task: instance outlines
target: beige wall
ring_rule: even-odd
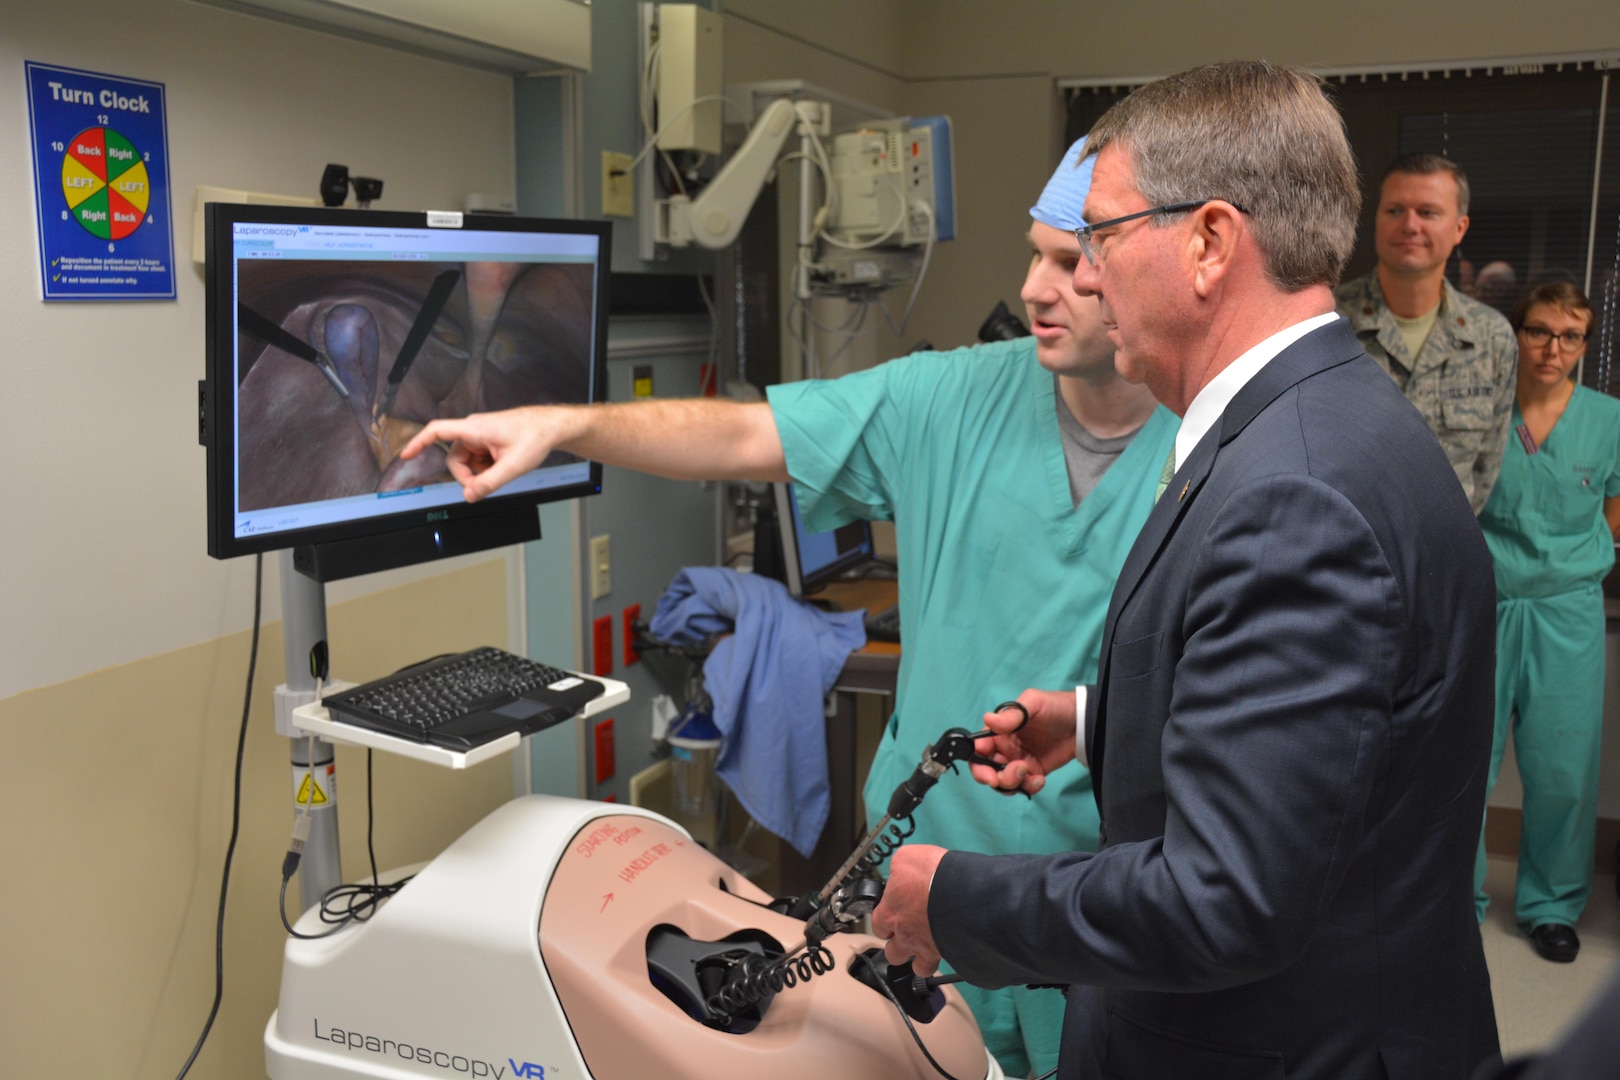
[[[899,108],[904,84],[892,64],[898,57],[893,3],[840,0],[834,3],[803,4],[785,0],[770,3],[736,2],[725,3],[724,48],[725,82],[732,83],[779,79],[800,79],[856,100],[881,107]],[[847,34],[833,34],[828,42],[806,35],[812,30],[856,26]]]
[[[1068,78],[1167,74],[1213,60],[1260,57],[1282,63],[1332,67],[1600,52],[1620,46],[1620,8],[1606,0],[1575,0],[1559,7],[1558,18],[1531,18],[1521,0],[1367,0],[1358,4],[1301,3],[1296,0],[1229,0],[1221,4],[1125,0],[742,0],[724,0],[726,15],[761,25],[786,38],[909,82],[1028,75]]]
[[[0,971],[0,1046],[6,1047],[5,1075],[40,1079],[98,1074],[156,1079],[175,1076],[201,1029],[212,999],[216,910],[232,811],[232,780],[251,636],[243,630],[0,700],[0,732],[10,749],[0,760],[0,784],[10,809],[0,887]],[[244,758],[240,831],[234,855],[225,936],[225,993],[219,1018],[191,1075],[201,1078],[260,1076],[264,1025],[276,1004],[283,933],[277,912],[278,875],[292,825],[290,743],[274,733],[270,692],[285,679],[279,623],[269,623],[261,635]],[[329,607],[328,631],[352,680],[372,679],[425,656],[505,639],[506,575],[502,561],[489,561]],[[429,859],[512,793],[512,764],[503,758],[460,772],[377,753],[374,763],[376,852],[381,869]],[[345,881],[367,876],[365,752],[338,746],[336,786]],[[297,879],[288,891],[296,917]]]
[[[1078,77],[1165,75],[1209,61],[1257,57],[1288,64],[1334,67],[1591,52],[1620,47],[1620,6],[1606,0],[1574,0],[1557,8],[1557,17],[1545,17],[1517,0],[1368,0],[1358,3],[1302,3],[1297,0],[1228,0],[1224,3],[1087,0],[898,0],[908,27],[902,69],[910,79],[979,77],[1013,72]]]

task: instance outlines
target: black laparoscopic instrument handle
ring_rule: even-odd
[[[997,734],[988,728],[971,733],[961,728],[953,728],[946,731],[937,742],[926,749],[922,761],[910,777],[899,785],[891,797],[886,813],[889,819],[908,818],[944,772],[960,761],[997,767],[1000,763],[975,752],[976,740]],[[996,706],[993,713],[1015,708],[1023,718],[1013,732],[1020,730],[1029,722],[1029,711],[1018,701],[1007,701]]]
[[[775,959],[751,953],[728,967],[721,989],[704,1000],[707,1016],[728,1022],[743,1010],[796,983],[833,968],[832,955],[822,944],[829,935],[854,929],[881,901],[884,884],[863,876],[872,872],[910,833],[898,829],[892,838],[883,838],[883,832],[895,819],[907,820],[945,771],[961,760],[994,766],[1001,764],[976,752],[975,741],[996,734],[988,728],[975,732],[953,727],[925,750],[922,761],[912,775],[895,790],[884,818],[873,827],[830,881],[817,894],[802,896],[785,910],[789,917],[805,919],[805,939]],[[881,989],[912,1018],[925,1022],[937,1014],[934,990],[942,982],[957,980],[957,975],[926,979],[916,977],[909,963],[881,966],[868,955],[866,965],[872,985]],[[1021,730],[1030,720],[1028,710],[1015,700],[996,705],[994,712],[1016,709],[1023,717],[1013,731]],[[884,846],[872,855],[881,840]]]
[[[975,732],[952,727],[938,741],[925,750],[922,761],[912,775],[895,790],[883,818],[872,827],[831,879],[815,894],[802,896],[789,911],[790,916],[803,918],[828,902],[835,892],[853,876],[872,872],[911,832],[896,825],[893,837],[883,835],[893,821],[907,822],[926,794],[945,771],[961,760],[994,766],[1000,764],[975,753],[975,740],[994,735],[988,728]],[[1023,719],[1013,731],[1021,730],[1030,718],[1027,709],[1017,701],[1007,701],[995,707],[994,713],[1017,708]],[[883,848],[872,854],[881,841]]]

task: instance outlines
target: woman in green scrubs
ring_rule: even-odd
[[[1495,734],[1488,781],[1493,788],[1510,731],[1523,788],[1523,818],[1515,898],[1515,918],[1542,957],[1557,962],[1573,961],[1581,945],[1574,929],[1592,886],[1604,674],[1605,622],[1601,582],[1615,561],[1614,536],[1620,528],[1620,400],[1576,385],[1570,377],[1584,354],[1593,314],[1587,298],[1573,284],[1555,283],[1532,288],[1516,305],[1512,320],[1518,339],[1517,403],[1500,476],[1479,519],[1494,559],[1498,604]],[[1485,864],[1483,837],[1476,864],[1476,904],[1482,921],[1488,899],[1483,890]]]

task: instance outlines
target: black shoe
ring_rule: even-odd
[[[1569,963],[1575,959],[1580,949],[1580,941],[1573,928],[1562,924],[1546,923],[1534,927],[1530,932],[1530,937],[1537,953],[1544,959],[1552,962]]]

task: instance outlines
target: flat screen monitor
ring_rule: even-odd
[[[599,493],[602,466],[560,451],[480,503],[468,504],[448,471],[442,445],[406,462],[398,452],[429,420],[532,404],[593,402],[605,396],[609,225],[604,222],[211,203],[207,208],[207,369],[201,401],[202,440],[208,451],[208,552],[217,559],[292,547],[297,567],[322,581],[538,537],[537,503]]]
[[[812,594],[839,576],[876,558],[874,541],[870,522],[858,520],[828,531],[815,533],[807,532],[801,519],[791,483],[778,483],[774,485],[777,524],[781,543],[784,580],[791,595],[802,598]]]

